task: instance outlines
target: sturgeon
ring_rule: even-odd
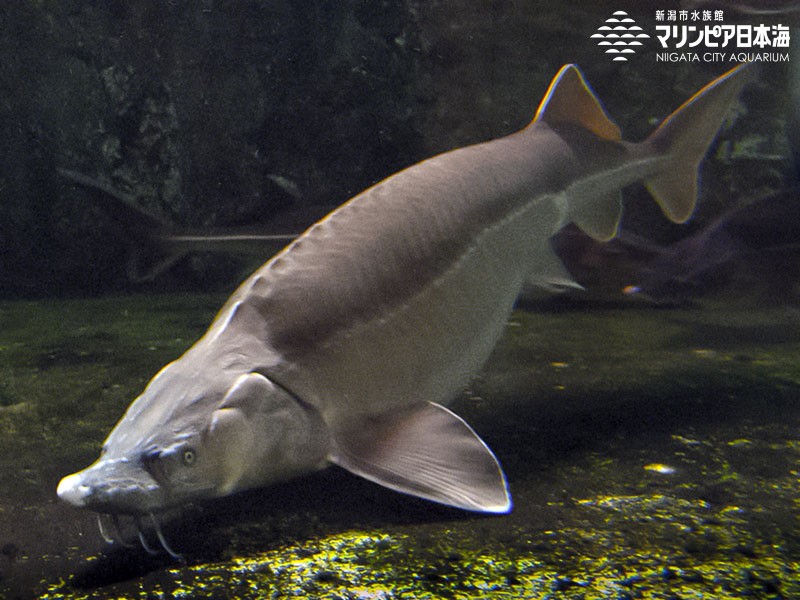
[[[215,231],[204,228],[201,232],[180,229],[142,207],[135,196],[115,188],[107,183],[70,169],[56,168],[57,173],[76,184],[102,193],[112,204],[104,204],[101,209],[116,227],[120,236],[129,246],[126,271],[129,281],[136,283],[151,281],[172,267],[186,255],[195,252],[223,252],[232,254],[255,255],[262,260],[267,249],[277,250],[298,236],[291,234],[270,234],[253,227],[241,228],[226,228]],[[287,179],[277,175],[266,176],[285,189],[288,195],[299,195],[296,185]],[[305,223],[311,222],[310,217]]]
[[[388,177],[331,212],[250,276],[226,302],[203,337],[151,380],[108,436],[96,463],[59,481],[57,493],[65,502],[106,515],[132,515],[141,533],[140,518],[151,516],[163,546],[172,553],[157,526],[157,514],[185,503],[267,485],[333,464],[393,490],[471,511],[506,514],[512,507],[507,481],[496,457],[470,426],[445,407],[483,365],[503,331],[521,288],[531,284],[550,288],[576,285],[550,248],[549,238],[571,221],[598,241],[614,237],[621,217],[621,187],[643,181],[667,217],[676,223],[688,220],[696,202],[699,164],[743,86],[753,78],[754,69],[741,65],[708,84],[673,113],[643,143],[626,143],[576,66],[567,64],[556,75],[530,124],[515,134],[437,155]]]

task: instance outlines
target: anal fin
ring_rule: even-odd
[[[622,200],[621,195],[617,190],[601,196],[590,195],[585,198],[576,199],[570,209],[570,216],[573,222],[583,231],[597,241],[608,241],[616,235],[622,215]]]
[[[511,510],[511,500],[503,472],[491,450],[462,419],[447,409],[435,403],[428,403],[401,413],[376,417],[369,417],[352,424],[344,431],[334,432],[334,450],[329,458],[334,463],[357,475],[394,490],[462,509],[481,512],[505,513]]]

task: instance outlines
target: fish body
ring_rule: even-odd
[[[129,280],[135,283],[150,281],[171,268],[186,255],[196,252],[209,252],[256,256],[262,258],[271,247],[273,252],[295,238],[296,234],[263,232],[264,227],[231,227],[211,229],[207,227],[194,231],[177,228],[162,218],[144,209],[134,196],[117,189],[106,183],[70,169],[58,168],[57,173],[76,184],[102,193],[104,200],[100,207],[116,228],[119,236],[129,247],[126,269]],[[282,189],[295,198],[299,197],[297,186],[286,178],[276,175],[268,175],[269,179],[277,183]],[[294,231],[298,230],[295,217],[287,226]],[[302,222],[308,224],[311,220],[304,217]],[[287,220],[285,214],[281,220]],[[276,229],[274,224],[269,229]]]
[[[620,188],[643,180],[670,220],[686,221],[695,206],[698,165],[743,85],[752,78],[753,70],[742,66],[713,81],[675,112],[644,143],[626,143],[575,65],[566,65],[556,76],[530,125],[513,135],[438,155],[390,176],[331,212],[248,278],[224,305],[207,332],[189,351],[158,373],[112,431],[96,464],[61,480],[57,492],[64,501],[102,513],[151,514],[190,501],[261,486],[334,464],[395,490],[468,510],[502,513],[512,508],[506,479],[493,453],[467,424],[445,407],[484,363],[502,333],[520,289],[531,284],[551,289],[575,285],[550,248],[549,238],[570,221],[598,240],[614,237],[621,215]]]

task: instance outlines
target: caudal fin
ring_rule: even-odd
[[[757,70],[751,63],[738,66],[706,85],[667,118],[645,142],[659,153],[668,157],[669,161],[658,174],[649,178],[645,183],[667,217],[674,222],[682,223],[690,217],[695,207],[698,187],[699,165],[729,112],[732,104],[744,86],[756,77]]]

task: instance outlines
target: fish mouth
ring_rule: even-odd
[[[164,502],[164,492],[162,488],[150,474],[138,464],[132,462],[125,458],[111,459],[106,458],[98,461],[86,469],[64,477],[58,484],[57,491],[59,498],[74,506],[108,514],[131,514],[145,515],[162,509]]]
[[[124,459],[101,459],[86,469],[64,477],[58,484],[57,493],[60,499],[74,506],[87,509],[96,512],[100,534],[107,543],[129,547],[125,530],[120,517],[130,517],[142,548],[150,554],[159,554],[149,542],[145,532],[149,530],[155,533],[161,548],[175,559],[182,559],[181,555],[172,549],[163,534],[158,516],[163,511],[165,496],[163,489],[145,469]]]

